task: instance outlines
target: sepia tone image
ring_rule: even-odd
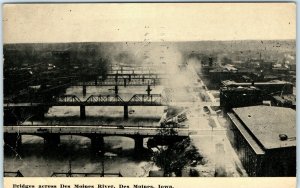
[[[4,177],[275,177],[296,177],[296,11],[294,3],[241,3],[135,4],[112,4],[8,4],[3,7],[4,14],[3,19],[4,36],[3,53],[4,99],[3,103],[4,117],[3,131],[4,137]]]

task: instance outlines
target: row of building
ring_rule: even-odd
[[[202,74],[207,75],[209,82],[220,86],[220,104],[229,123],[227,134],[229,140],[235,149],[238,156],[249,176],[268,177],[296,176],[296,96],[294,87],[295,83],[288,80],[292,75],[290,74],[288,79],[280,73],[291,73],[287,69],[274,67],[274,63],[259,62],[256,67],[249,67],[254,63],[249,62],[246,68],[231,66],[223,66],[217,67],[207,66],[202,69]],[[263,71],[257,70],[262,69]]]
[[[227,113],[230,124],[228,130],[228,137],[231,143],[234,147],[243,165],[249,176],[270,177],[296,176],[296,113],[294,109],[270,106],[264,106],[253,106],[237,108],[233,108],[232,111]]]
[[[224,81],[223,85],[220,89],[220,106],[222,106],[229,123],[228,132],[228,137],[231,143],[234,147],[241,161],[249,176],[261,176],[266,177],[277,176],[296,176],[296,101],[293,94],[293,84],[281,81],[260,83],[238,83],[230,81]]]
[[[296,97],[294,93],[294,89],[293,84],[289,82],[276,80],[268,82],[251,82],[253,83],[247,82],[239,83],[229,80],[225,80],[227,81],[222,81],[222,85],[220,88],[220,104],[225,110],[225,111],[229,110],[234,107],[239,107],[265,104],[264,102],[270,101],[267,104],[274,106],[286,107],[296,109]]]

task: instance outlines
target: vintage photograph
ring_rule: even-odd
[[[296,5],[292,3],[175,3],[110,3],[74,4],[4,4],[3,9],[3,99],[4,177],[296,177]]]

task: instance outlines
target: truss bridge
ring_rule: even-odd
[[[36,108],[38,109],[46,107],[57,106],[80,106],[80,116],[83,120],[86,117],[85,112],[85,107],[88,106],[124,106],[124,118],[128,119],[128,106],[163,106],[167,105],[166,101],[161,94],[135,94],[127,101],[123,100],[120,95],[93,95],[89,96],[86,100],[81,100],[78,96],[74,95],[64,95],[55,97],[50,101],[46,101],[42,103],[10,103],[4,104],[4,108],[8,109],[9,108]]]

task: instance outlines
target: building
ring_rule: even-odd
[[[278,95],[272,96],[272,99],[271,100],[274,106],[285,107],[289,108],[296,109],[296,96],[294,94],[290,94],[288,95],[280,95],[282,96]]]
[[[56,67],[66,67],[69,71],[71,68],[71,52],[67,50],[65,51],[60,51],[56,50],[58,51],[52,51],[52,55],[53,63]]]
[[[214,69],[209,71],[209,73],[210,79],[213,83],[218,84],[222,83],[222,81],[231,79],[240,81],[242,76],[249,76],[254,71],[247,69],[237,69],[233,67],[232,68],[226,67],[218,67]]]
[[[253,85],[261,90],[263,94],[267,95],[272,94],[270,95],[277,94],[292,94],[293,92],[293,84],[289,82],[277,80],[275,80],[268,82],[256,82],[250,83],[252,82],[247,82],[239,83],[234,81],[228,80],[222,82],[222,85],[226,87],[236,87],[240,86],[245,87]]]
[[[296,111],[292,109],[288,108],[265,106],[250,106],[252,107],[233,108],[232,112],[227,113],[230,121],[228,132],[228,137],[231,143],[234,147],[241,161],[249,176],[263,176],[270,177],[275,176],[279,177],[284,176],[296,176]]]
[[[228,111],[232,109],[232,108],[250,106],[263,104],[262,94],[261,93],[260,89],[257,88],[252,86],[246,87],[238,86],[240,87],[221,87],[220,90],[220,106],[226,111]]]

